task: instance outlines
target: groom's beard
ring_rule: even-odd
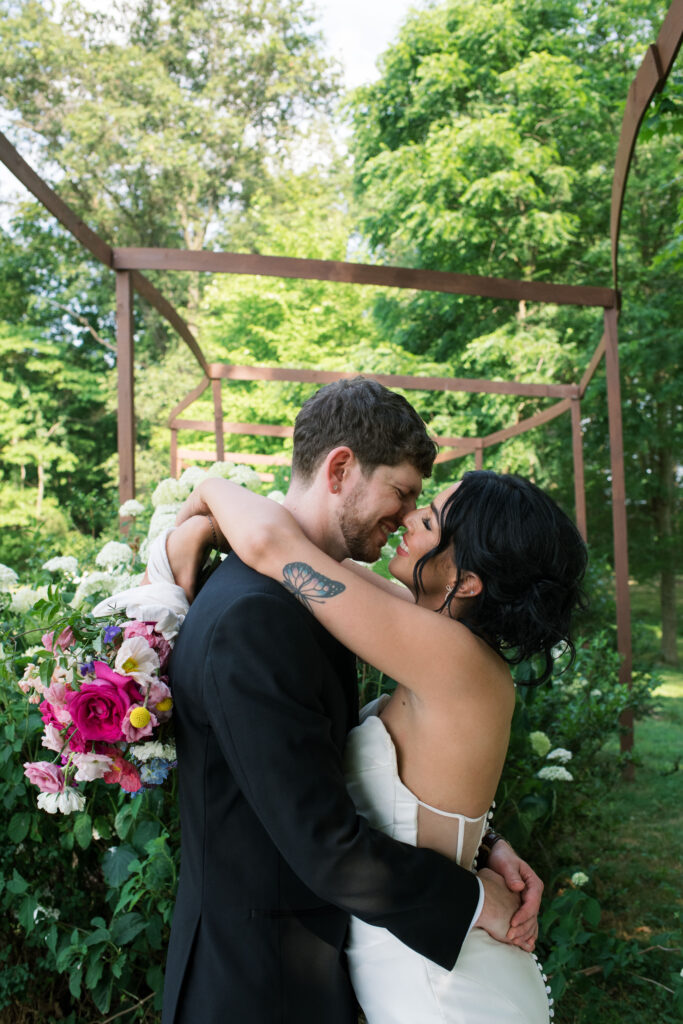
[[[359,507],[363,494],[350,496],[346,501],[340,513],[339,524],[349,557],[357,561],[374,562],[379,558],[383,544],[383,539],[373,539],[371,533],[379,533],[379,526],[375,519],[363,514]]]

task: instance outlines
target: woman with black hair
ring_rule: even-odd
[[[199,558],[219,526],[228,546],[248,565],[282,583],[342,643],[397,682],[396,690],[364,707],[359,726],[349,734],[345,762],[346,783],[358,809],[371,825],[406,843],[432,848],[474,869],[506,754],[515,699],[509,664],[540,656],[544,666],[534,682],[542,682],[552,674],[553,648],[563,643],[574,656],[569,632],[571,611],[581,603],[580,582],[586,566],[586,548],[573,523],[545,493],[523,478],[479,471],[467,474],[425,508],[410,512],[404,519],[405,531],[388,568],[403,588],[349,561],[340,564],[312,544],[287,510],[224,480],[206,479],[188,500],[177,518],[182,527],[169,535],[167,549],[175,581],[191,591]],[[494,940],[481,927],[472,929],[451,972],[412,951],[388,931],[353,918],[347,952],[353,986],[369,1024],[545,1024],[552,1015],[538,965],[529,951]]]

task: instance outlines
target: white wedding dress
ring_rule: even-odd
[[[473,928],[464,943],[455,967],[450,972],[408,948],[388,930],[351,918],[347,954],[353,987],[369,1024],[547,1024],[553,1014],[548,996],[549,990],[536,957],[514,946],[497,942],[481,929]],[[410,845],[417,845],[419,833],[439,833],[439,849],[447,842],[457,863],[471,869],[488,819],[487,813],[476,819],[444,812],[420,802],[400,781],[394,744],[379,715],[388,698],[384,696],[362,708],[360,725],[350,732],[345,750],[344,767],[348,790],[360,814],[367,818],[371,826]]]
[[[550,1011],[545,980],[535,957],[516,947],[497,942],[481,929],[473,929],[466,939],[453,971],[445,970],[403,944],[387,930],[351,918],[347,953],[353,987],[369,1024],[548,1024]],[[452,858],[471,870],[489,815],[474,819],[442,812],[421,803],[399,780],[395,747],[379,715],[389,696],[384,695],[361,709],[361,724],[350,732],[343,760],[348,790],[359,812],[376,828],[410,845],[417,845],[418,832],[439,830],[439,849],[444,849],[444,830],[452,844]],[[151,544],[147,569],[150,583],[118,594],[101,602],[93,611],[96,617],[123,611],[129,618],[157,622],[157,627],[169,640],[175,636],[189,607],[184,592],[175,583],[166,552],[167,530]]]

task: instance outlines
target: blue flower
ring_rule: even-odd
[[[79,667],[79,673],[83,676],[94,673],[95,669],[94,662],[90,661],[82,664]]]
[[[146,785],[158,785],[164,782],[171,766],[170,762],[160,758],[154,758],[150,761],[142,765],[140,772],[141,781]]]
[[[121,632],[121,628],[115,625],[106,627],[104,631],[104,643],[111,643],[114,638]]]

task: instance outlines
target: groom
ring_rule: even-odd
[[[433,851],[406,846],[374,830],[355,811],[345,789],[340,759],[347,734],[359,721],[354,659],[281,585],[249,569],[233,553],[211,577],[191,607],[175,648],[172,667],[182,839],[181,871],[166,970],[162,1024],[354,1024],[357,1010],[345,966],[344,946],[349,914],[390,930],[410,947],[450,969],[473,922],[503,939],[520,900],[492,875],[486,882]],[[371,381],[359,378],[322,387],[303,407],[295,423],[292,481],[285,503],[312,541],[337,559],[377,560],[387,537],[415,506],[423,477],[430,475],[436,449],[419,417],[406,400]],[[500,857],[508,857],[506,877],[524,868],[510,849]]]

